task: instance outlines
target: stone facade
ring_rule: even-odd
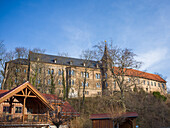
[[[31,84],[37,88],[40,92],[45,93],[53,93],[62,96],[64,91],[63,90],[63,81],[65,81],[65,88],[69,87],[68,97],[77,97],[83,95],[83,84],[85,76],[85,71],[86,73],[85,96],[88,97],[97,96],[101,95],[103,90],[106,89],[110,90],[110,92],[119,91],[119,88],[112,76],[112,72],[109,69],[111,62],[107,54],[107,47],[105,47],[105,51],[103,57],[100,62],[98,61],[89,61],[81,59],[70,58],[66,57],[56,56],[35,53],[29,52],[29,59],[17,59],[6,63],[5,78],[3,82],[2,89],[10,89],[16,86],[21,84],[26,81],[30,81]],[[139,71],[137,70],[131,70],[127,71],[135,73],[133,78],[132,77],[133,75],[126,75],[125,78],[131,84],[132,79],[136,78],[135,79],[136,87],[143,88],[147,92],[158,91],[162,93],[166,93],[166,81],[161,78],[161,77],[157,75]],[[139,75],[135,75],[136,71]],[[130,88],[133,90],[134,86]]]

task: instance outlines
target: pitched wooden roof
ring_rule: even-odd
[[[20,85],[16,87],[11,90],[7,91],[8,90],[1,90],[0,93],[0,103],[4,102],[6,100],[19,92],[26,88],[29,88],[34,95],[48,107],[48,108],[53,109],[54,109],[48,102],[46,98],[35,88],[28,82],[24,82],[26,83]]]

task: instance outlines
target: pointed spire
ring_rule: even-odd
[[[105,39],[105,46],[104,55],[108,55],[108,52],[107,43]]]

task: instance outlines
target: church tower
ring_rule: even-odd
[[[112,78],[111,79],[112,74],[110,69],[112,66],[112,60],[108,52],[107,44],[105,40],[105,45],[104,54],[101,60],[102,62],[102,70],[101,68],[102,72],[102,90],[103,94],[107,94],[106,93],[109,87],[110,84],[111,86],[111,82]]]

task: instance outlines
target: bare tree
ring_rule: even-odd
[[[86,80],[88,76],[89,78],[89,73],[87,72],[87,68],[89,68],[91,64],[91,62],[94,57],[93,54],[94,56],[93,52],[94,51],[92,51],[88,49],[81,52],[83,53],[79,56],[84,60],[83,65],[85,68],[85,72],[81,75],[84,77],[83,88],[83,98],[82,103],[84,107],[85,97],[85,88],[87,83]]]
[[[125,99],[125,92],[132,90],[132,87],[135,87],[137,83],[136,83],[138,79],[137,76],[140,74],[135,74],[134,72],[130,72],[130,69],[136,69],[140,67],[141,64],[142,63],[135,60],[136,53],[135,55],[131,49],[124,48],[124,49],[113,46],[112,42],[109,43],[107,47],[107,45],[106,42],[100,42],[99,44],[94,46],[94,50],[95,56],[99,58],[102,54],[103,53],[104,55],[102,59],[102,63],[103,73],[104,79],[102,80],[104,85],[103,90],[104,92],[107,88],[107,83],[106,83],[109,79],[109,77],[114,80],[115,83],[119,89],[120,93],[120,99],[117,101],[122,103],[122,108],[123,106],[124,111],[126,111],[126,107],[124,99]],[[110,89],[111,93],[113,92],[112,88],[111,90]],[[105,46],[105,51],[103,51],[103,50]],[[108,75],[110,72],[110,76]],[[111,86],[111,83],[110,84]]]

